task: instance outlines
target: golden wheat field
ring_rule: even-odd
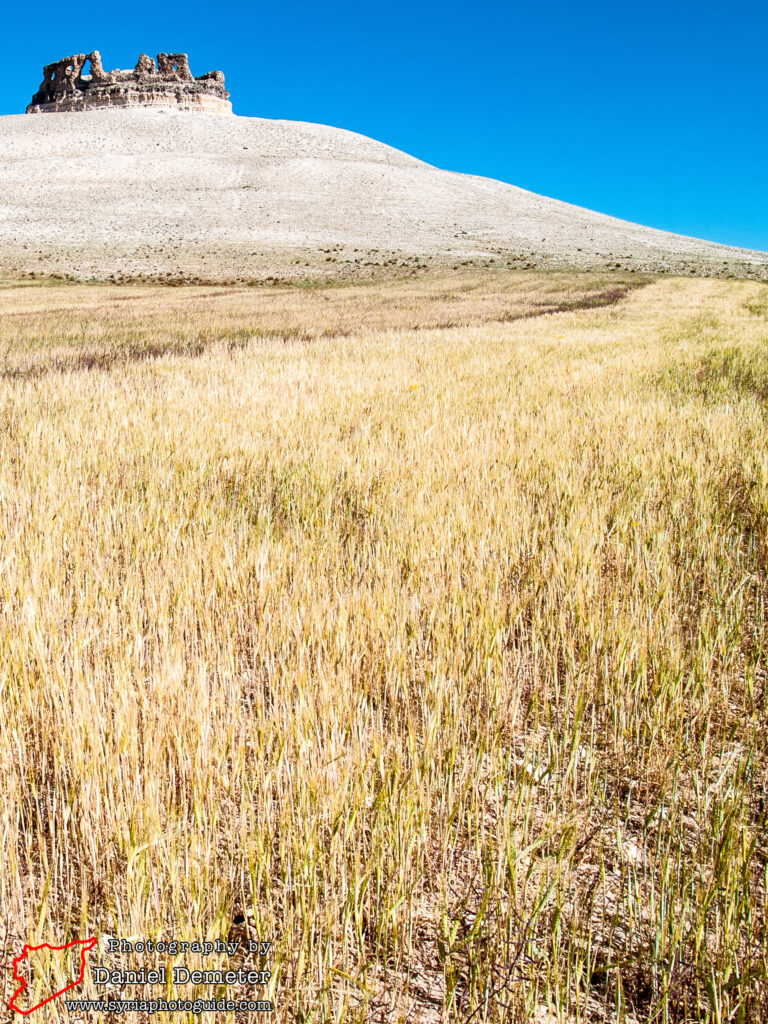
[[[336,287],[182,287],[78,285],[0,280],[0,842],[4,1009],[16,988],[9,961],[28,945],[98,937],[78,999],[262,999],[274,1012],[222,1011],[217,1020],[320,1022],[750,1022],[768,1017],[768,676],[768,286],[749,282],[565,273],[486,272]],[[162,966],[214,970],[256,965],[264,984],[97,984],[93,973]],[[241,941],[235,954],[114,951],[114,941]],[[32,1006],[69,976],[65,960],[31,973],[24,998]],[[57,997],[29,1020],[121,1020],[107,1009],[82,1018]]]

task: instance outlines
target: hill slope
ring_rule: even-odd
[[[349,131],[308,123],[144,110],[0,117],[0,266],[8,269],[106,276],[113,274],[193,274],[211,278],[289,274],[373,275],[383,266],[460,262],[598,266],[614,265],[765,276],[768,272],[768,254],[748,252],[645,228],[534,194],[494,180],[439,170],[402,152]]]

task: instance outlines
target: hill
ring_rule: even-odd
[[[0,117],[0,263],[6,270],[65,274],[77,277],[178,276],[208,279],[327,276],[362,278],[429,265],[595,267],[768,277],[768,254],[735,249],[635,225],[484,178],[440,170],[402,152],[347,130],[307,123],[140,109]]]

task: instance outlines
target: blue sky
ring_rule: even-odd
[[[140,52],[189,51],[193,74],[223,69],[237,114],[313,121],[344,127],[382,140],[443,168],[491,176],[548,195],[645,224],[733,244],[768,250],[768,5],[762,0],[681,0],[634,2],[481,0],[317,2],[281,0],[267,4],[237,0],[115,4],[82,0],[68,5],[8,5],[2,17],[7,54],[12,39],[20,56],[0,87],[0,114],[21,113],[40,82],[42,65],[72,53],[100,49],[106,69],[133,67]]]

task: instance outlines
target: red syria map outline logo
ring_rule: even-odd
[[[21,955],[13,960],[13,975],[15,980],[21,982],[20,986],[11,998],[9,1008],[20,1014],[27,1015],[71,989],[82,983],[84,977],[86,962],[86,950],[92,950],[97,942],[97,937],[74,941],[62,946],[53,946],[47,943],[43,943],[37,946],[24,945]],[[62,951],[79,945],[83,947],[80,951],[81,959],[80,974],[76,980],[47,998],[40,1003],[26,1010],[20,1008],[14,1005],[17,998],[25,991],[28,981],[18,974],[18,965],[26,958],[29,953],[44,948],[54,951]]]

